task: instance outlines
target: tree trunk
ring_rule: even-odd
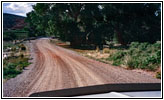
[[[70,42],[71,47],[76,47],[74,48],[81,46],[81,40],[78,36],[74,36],[72,40]]]
[[[121,45],[126,45],[126,43],[125,43],[121,33],[119,30],[119,29],[118,25],[115,30],[116,34],[116,37],[119,43],[123,44]]]

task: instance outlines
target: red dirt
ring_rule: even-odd
[[[148,75],[136,72],[131,70],[127,70],[122,68],[106,64],[78,55],[76,52],[50,44],[50,43],[48,39],[37,39],[39,40],[35,40],[29,45],[31,49],[31,55],[33,59],[32,62],[33,62],[23,73],[19,75],[15,78],[9,80],[3,84],[3,96],[6,97],[21,97],[28,96],[33,93],[38,92],[45,91],[62,89],[79,87],[95,85],[114,83],[160,83],[161,79],[156,79]]]

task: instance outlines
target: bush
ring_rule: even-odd
[[[123,60],[125,53],[126,55],[126,52],[119,50],[118,52],[113,55],[112,55],[108,58],[106,59],[109,60],[113,60],[113,65],[116,65],[117,66],[121,64],[122,62],[122,58]]]
[[[28,62],[21,61],[18,63],[21,69],[23,69],[31,63]]]
[[[16,51],[16,47],[14,45],[11,49],[12,51]]]
[[[3,69],[3,74],[5,79],[14,78],[15,77],[22,72],[23,69],[31,63],[28,62],[28,58],[25,58],[17,57],[15,58],[11,58],[9,59],[14,59],[15,61],[14,62],[5,64],[4,68]]]
[[[131,48],[137,48],[139,46],[139,42],[132,42],[130,45]]]
[[[24,58],[24,54],[20,54],[20,57],[23,58]]]
[[[126,56],[125,59],[125,63],[124,64],[128,66],[128,68],[132,69],[135,68],[135,63],[133,62],[135,62],[130,56]]]
[[[161,72],[157,72],[156,74],[156,78],[161,79]]]
[[[8,65],[3,68],[3,74],[5,79],[8,78],[12,78],[16,76],[16,75],[21,73],[21,71],[20,70],[16,70],[17,65],[12,63],[9,63]]]
[[[103,53],[110,53],[110,49],[108,48],[104,48],[103,51]]]
[[[26,49],[25,45],[24,44],[20,44],[19,47],[21,50],[25,51]]]
[[[130,68],[135,68],[146,69],[154,71],[158,68],[161,62],[161,44],[159,41],[153,44],[145,43],[132,42],[127,50],[122,50],[124,51],[119,50],[113,54],[109,56],[110,57],[106,59],[109,60],[113,61],[113,65],[123,65],[121,64],[125,65]]]

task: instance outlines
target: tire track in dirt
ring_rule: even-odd
[[[50,43],[48,39],[37,39],[39,40],[34,40],[31,45],[33,50],[32,49],[31,54],[34,54],[34,61],[32,65],[30,65],[29,70],[25,71],[21,74],[17,76],[17,77],[7,81],[3,86],[4,86],[3,91],[3,96],[20,96],[28,96],[33,93],[38,92],[63,89],[79,87],[95,85],[114,83],[160,83],[160,80],[146,75],[141,73],[139,73],[129,70],[124,69],[119,67],[113,66],[106,64],[93,60],[87,58],[79,55],[75,52],[67,49],[62,48]]]
[[[80,55],[75,55],[77,53],[75,53],[71,51],[69,51],[66,49],[56,46],[53,47],[59,51],[58,53],[62,52],[62,53],[64,53],[64,55],[69,55],[69,59],[74,59],[75,61],[80,63],[86,67],[84,68],[88,68],[88,70],[92,70],[90,71],[97,73],[95,74],[100,74],[97,76],[104,76],[100,78],[104,78],[105,83],[121,83],[119,82],[124,83],[148,83],[152,82],[150,83],[154,83],[157,81],[152,80],[152,77],[150,76],[145,76],[148,78],[140,78],[144,76],[143,75],[135,72],[131,70],[126,70],[122,68],[115,66],[114,68],[112,65],[112,67],[107,64],[101,63],[97,61],[94,61],[90,59],[85,58],[87,57],[78,56]],[[62,51],[67,51],[69,52],[64,52]],[[72,55],[73,53],[75,54],[73,55]],[[120,74],[123,73],[123,75]]]
[[[65,56],[61,58],[66,62],[62,62],[66,64],[64,65],[67,66],[69,65],[69,69],[70,68],[74,70],[73,73],[75,74],[78,84],[79,87],[86,86],[88,86],[88,84],[93,85],[99,84],[103,84],[105,83],[105,79],[101,79],[103,78],[101,77],[91,70],[85,66],[83,65],[85,64],[79,63],[81,62],[76,60],[78,59],[72,59],[72,58],[68,56],[67,56],[64,52]],[[58,51],[55,51],[53,48],[52,52],[58,54],[62,54]],[[48,43],[47,45],[49,45]],[[77,73],[78,71],[78,75]]]

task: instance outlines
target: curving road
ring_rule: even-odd
[[[33,59],[32,62],[33,62],[23,73],[19,75],[15,78],[9,80],[3,84],[3,96],[17,97],[28,96],[33,93],[38,92],[45,91],[62,89],[69,88],[81,87],[86,86],[102,84],[115,83],[160,83],[160,80],[152,77],[145,74],[135,72],[131,70],[127,70],[119,67],[113,66],[96,61],[87,58],[79,55],[76,52],[59,47],[55,45],[50,44],[48,39],[39,39],[37,40],[33,40],[31,44],[29,45],[31,48],[31,55]]]

